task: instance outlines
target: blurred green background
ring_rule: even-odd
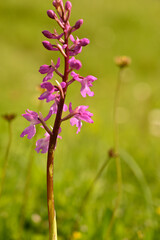
[[[89,185],[106,158],[107,152],[113,145],[113,130],[112,126],[113,102],[118,71],[114,63],[115,56],[122,55],[130,56],[132,60],[131,66],[125,71],[120,100],[119,113],[120,147],[122,154],[123,195],[121,203],[111,234],[110,239],[127,240],[137,239],[160,240],[160,163],[160,103],[159,99],[160,87],[160,23],[159,19],[160,7],[160,0],[116,0],[82,1],[73,0],[71,22],[72,26],[80,18],[84,18],[84,24],[76,34],[79,38],[88,37],[91,42],[78,57],[82,62],[83,67],[80,71],[81,76],[93,75],[98,78],[93,87],[95,94],[93,98],[82,98],[80,94],[80,84],[75,84],[70,87],[66,101],[73,103],[73,107],[84,104],[89,105],[89,111],[94,113],[94,125],[84,123],[80,133],[76,136],[76,128],[70,126],[69,121],[63,124],[62,134],[63,139],[58,141],[55,160],[55,200],[57,215],[59,240],[69,239],[74,222],[78,215],[78,207]],[[0,240],[39,240],[48,239],[47,207],[46,200],[46,155],[33,152],[34,140],[22,139],[18,136],[29,123],[20,116],[28,108],[34,111],[39,109],[37,85],[41,83],[43,77],[38,71],[40,65],[49,64],[51,58],[55,63],[58,55],[44,49],[41,42],[45,39],[40,32],[44,30],[53,30],[56,25],[46,14],[47,9],[52,9],[52,1],[44,1],[40,0],[28,1],[7,0],[0,2],[0,79],[0,114],[14,113],[18,114],[12,125],[13,129],[13,138],[8,161],[7,172],[0,202]],[[117,194],[117,181],[115,161],[113,160],[96,183],[84,209],[83,215],[79,216],[79,233],[74,234],[74,239],[95,240],[106,240],[107,227],[114,208]],[[8,123],[0,117],[0,166],[2,170],[8,139]],[[24,201],[24,187],[28,175],[31,176],[28,193]],[[25,202],[24,229],[20,229],[20,216]],[[41,111],[45,117],[49,104],[44,103],[41,107]],[[33,166],[27,174],[27,167],[30,158]],[[37,137],[42,138],[44,133],[41,129]]]

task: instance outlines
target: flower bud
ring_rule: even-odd
[[[70,67],[73,69],[79,70],[82,66],[81,62],[80,61],[75,59],[75,57],[72,57],[69,61]]]
[[[46,30],[42,31],[43,35],[48,38],[51,39],[53,38],[53,34]]]
[[[120,56],[115,58],[115,62],[118,67],[123,68],[129,66],[131,63],[131,59],[129,57],[125,56]]]
[[[51,43],[47,41],[43,41],[42,43],[45,48],[49,50],[53,50],[53,47]]]
[[[65,83],[67,82],[61,82],[61,84],[60,84],[62,88],[65,88],[67,84]]]
[[[47,14],[51,19],[55,19],[56,14],[55,14],[53,10],[49,10],[48,9]]]
[[[54,0],[52,4],[53,4],[53,5],[57,10],[58,6],[63,6],[63,1],[61,0]]]
[[[57,7],[57,3],[56,0],[54,0],[53,3],[52,3],[55,8]]]
[[[85,46],[89,44],[90,43],[89,39],[85,38],[84,38],[80,40],[81,46]]]
[[[71,11],[72,5],[70,1],[67,1],[65,5],[65,10],[67,11]]]
[[[79,29],[83,23],[83,19],[79,19],[76,23],[74,27],[75,29]]]

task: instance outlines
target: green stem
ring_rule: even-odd
[[[7,170],[8,162],[8,158],[10,150],[12,139],[12,124],[11,122],[13,121],[8,121],[8,125],[9,137],[8,144],[6,150],[4,161],[4,165],[3,165],[1,178],[0,193],[0,199],[1,197],[3,188],[5,180]]]
[[[119,155],[119,149],[118,151],[119,145],[119,138],[118,119],[118,110],[120,95],[120,91],[121,87],[122,79],[123,68],[120,68],[118,78],[116,89],[114,102],[113,119],[113,128],[114,146],[113,151],[114,149],[114,156],[116,163],[117,179],[118,193],[115,205],[113,212],[108,228],[106,236],[106,239],[109,239],[110,234],[115,220],[116,214],[120,204],[122,195],[122,178],[121,167],[121,163]]]

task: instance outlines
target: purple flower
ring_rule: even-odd
[[[73,69],[79,70],[82,66],[81,62],[80,61],[75,59],[75,57],[72,57],[69,61],[70,67]]]
[[[85,78],[80,76],[73,71],[72,73],[71,71],[71,77],[72,75],[73,79],[81,83],[81,95],[84,97],[86,97],[86,94],[88,94],[88,96],[93,96],[94,94],[95,93],[90,90],[90,87],[92,87],[92,81],[93,83],[96,79],[97,81],[97,78],[91,75],[89,75],[86,77]]]
[[[53,75],[53,71],[54,73],[55,69],[58,69],[60,65],[60,58],[58,58],[57,63],[55,66],[55,67],[51,65],[42,65],[39,70],[40,73],[42,74],[46,74],[47,73],[46,77],[43,79],[43,82],[47,81],[51,79],[52,79]]]
[[[54,95],[52,94],[56,91],[58,91],[58,87],[57,86],[53,86],[50,82],[44,82],[41,84],[41,88],[43,88],[47,90],[48,91],[46,91],[40,95],[39,100],[43,100],[46,99],[46,102],[49,102],[56,99],[58,95],[58,97],[59,99],[59,94],[57,95],[58,94],[54,94]],[[66,83],[65,82],[61,82],[61,84],[60,84],[62,88],[65,88],[66,87]]]
[[[91,123],[93,123],[93,120],[90,118],[94,115],[88,111],[85,110],[89,107],[87,106],[82,105],[77,107],[73,110],[72,109],[72,105],[70,102],[69,107],[70,116],[74,116],[70,119],[70,123],[72,126],[75,125],[78,127],[77,133],[80,132],[81,126],[82,128],[82,124],[81,120]]]
[[[49,143],[50,137],[50,135],[47,131],[45,134],[45,137],[41,139],[40,139],[36,142],[36,146],[35,151],[36,149],[37,153],[42,152],[40,153],[44,153],[48,152]],[[58,135],[57,137],[61,139],[62,139],[62,137]],[[61,128],[59,128],[59,133],[61,132]]]
[[[70,48],[69,50],[70,56],[74,56],[78,54],[82,51],[82,46],[85,46],[89,44],[89,39],[86,38],[80,39],[77,37],[76,41],[73,36],[74,35],[70,35],[70,38],[73,43],[73,44]]]
[[[44,88],[48,90],[46,91],[40,95],[39,100],[43,100],[46,99],[46,102],[49,102],[55,99],[53,94],[51,94],[57,90],[57,88],[56,88],[49,82],[44,82],[41,84],[41,88]]]
[[[23,137],[26,135],[28,135],[27,138],[30,139],[35,135],[36,131],[35,125],[39,124],[41,122],[38,119],[38,114],[36,112],[32,111],[31,112],[28,108],[27,110],[24,115],[23,113],[22,115],[23,117],[30,122],[30,126],[25,129],[21,134],[20,136]]]

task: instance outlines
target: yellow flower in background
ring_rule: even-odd
[[[156,214],[159,215],[160,215],[160,207],[159,205],[156,209]]]
[[[138,239],[144,239],[144,236],[141,230],[139,230],[137,231]]]
[[[76,240],[81,239],[82,235],[81,232],[79,232],[75,231],[73,234],[73,239]]]

